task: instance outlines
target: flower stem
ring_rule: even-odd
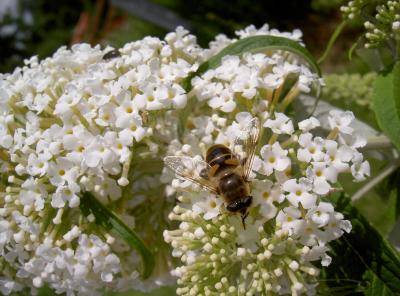
[[[364,151],[366,150],[385,149],[393,148],[393,144],[391,143],[390,139],[383,135],[379,135],[381,136],[375,136],[368,138],[368,141],[365,147],[361,148],[360,150]]]

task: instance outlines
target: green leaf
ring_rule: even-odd
[[[321,76],[320,68],[310,52],[306,48],[295,41],[287,38],[267,35],[262,35],[260,36],[253,36],[241,39],[229,45],[220,51],[219,53],[212,57],[207,61],[200,65],[197,71],[190,74],[183,82],[183,86],[188,93],[192,89],[191,83],[192,77],[198,76],[204,73],[209,69],[213,69],[219,66],[224,56],[231,55],[240,55],[247,52],[264,52],[272,50],[280,50],[292,52],[305,60],[316,73]]]
[[[399,150],[400,148],[400,62],[397,62],[394,66],[391,73],[385,75],[383,74],[378,75],[374,87],[373,107],[377,118],[378,123],[381,128]]]
[[[112,234],[121,238],[129,245],[138,252],[142,259],[142,270],[141,274],[144,279],[148,278],[152,273],[155,264],[153,255],[139,236],[111,211],[97,200],[91,193],[85,192],[81,201],[80,207],[83,214],[87,216],[92,213],[95,217],[95,223],[101,226]]]
[[[297,55],[310,65],[311,69],[321,77],[321,72],[317,62],[315,60],[310,52],[296,41],[282,37],[266,35],[259,36],[253,36],[241,39],[231,44],[223,49],[217,54],[199,66],[198,70],[190,74],[188,77],[183,80],[182,85],[188,94],[192,88],[191,80],[196,76],[200,76],[208,70],[213,69],[219,66],[222,60],[222,58],[228,55],[240,55],[247,52],[267,52],[273,50],[281,50],[290,52]],[[178,135],[180,139],[182,137],[186,121],[188,117],[194,108],[197,102],[195,98],[191,97],[188,101],[186,107],[179,112]]]
[[[382,281],[371,272],[367,272],[366,279],[369,280],[369,285],[364,292],[364,296],[379,296],[377,295],[384,296],[393,296],[397,295],[395,294],[390,290],[387,287]]]
[[[346,219],[350,220],[353,227],[352,231],[348,234],[343,235],[339,240],[335,241],[330,244],[333,260],[331,265],[322,269],[323,281],[332,289],[337,289],[341,287],[350,287],[348,292],[355,293],[360,291],[371,293],[366,295],[400,295],[400,258],[397,252],[369,223],[350,202],[350,199],[344,195],[332,196],[332,200],[335,204],[335,210],[343,213]],[[377,290],[378,288],[386,294],[370,294]],[[352,286],[348,285],[352,282]]]

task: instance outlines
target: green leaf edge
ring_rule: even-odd
[[[84,192],[80,207],[82,211],[86,216],[91,213],[96,217],[95,223],[103,227],[121,238],[140,254],[142,261],[141,277],[144,279],[148,278],[151,274],[154,268],[155,264],[154,256],[134,230],[130,229],[118,216],[108,209],[89,192]]]
[[[397,62],[390,73],[386,74],[379,74],[375,82],[373,100],[373,107],[377,120],[379,126],[389,138],[396,147],[400,150],[400,62]]]
[[[275,50],[273,49],[289,51],[296,54],[303,58],[313,69],[321,77],[321,71],[318,64],[308,50],[298,42],[288,38],[269,35],[260,35],[258,36],[252,36],[241,39],[225,47],[221,51],[199,66],[198,70],[192,73],[184,79],[182,84],[187,93],[192,89],[191,83],[192,77],[198,76],[210,69],[216,68],[220,63],[223,57],[229,55],[239,55],[248,52],[261,52],[267,50]]]
[[[347,196],[342,194],[337,197],[333,197],[330,201],[334,203],[335,209],[343,214],[345,218],[351,221],[353,228],[351,232],[343,235],[344,236],[338,240],[342,240],[355,254],[366,268],[365,274],[369,273],[376,277],[387,290],[394,295],[400,295],[400,255],[391,245],[369,222],[351,203],[351,199]],[[356,241],[360,241],[359,235],[368,235],[370,241],[377,243],[379,243],[375,250],[370,250],[368,254],[370,258],[363,258],[357,248],[351,244],[350,239]],[[385,269],[390,273],[397,278],[397,284],[392,282],[392,279],[387,280],[382,277],[383,269]],[[383,264],[368,264],[367,261],[372,260],[378,261],[378,257]],[[357,228],[360,223],[363,227],[364,231],[357,231]],[[363,247],[371,247],[366,241]],[[373,281],[369,287],[373,289],[373,285],[377,283]]]
[[[321,71],[318,64],[310,52],[298,42],[288,38],[268,35],[261,35],[257,36],[252,36],[241,39],[229,45],[223,49],[217,54],[212,57],[207,61],[201,64],[198,69],[183,80],[182,86],[188,94],[192,88],[191,80],[196,76],[198,76],[206,72],[207,70],[215,68],[219,65],[223,57],[229,55],[240,55],[246,52],[260,52],[268,50],[282,50],[292,52],[305,60],[317,74],[321,77]],[[179,120],[177,129],[178,131],[178,136],[181,140],[184,130],[184,123],[197,102],[193,97],[188,100],[186,105],[179,113]]]

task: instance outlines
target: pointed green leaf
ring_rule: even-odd
[[[343,195],[332,197],[335,204],[335,210],[343,213],[346,219],[350,220],[353,227],[352,231],[336,241],[330,243],[333,259],[332,264],[328,267],[323,269],[323,274],[324,282],[333,289],[337,289],[340,287],[349,287],[349,283],[352,283],[351,291],[355,293],[361,290],[367,295],[400,295],[400,258],[397,252],[369,223],[350,202],[349,198]],[[382,294],[370,294],[377,290],[381,290]]]
[[[97,200],[91,193],[85,192],[81,201],[80,207],[83,214],[87,216],[92,213],[95,217],[95,223],[101,226],[112,234],[121,238],[130,246],[139,253],[142,259],[142,269],[141,274],[144,279],[150,276],[154,268],[155,263],[153,255],[139,236],[111,211]]]
[[[312,70],[321,76],[321,72],[317,62],[315,60],[310,52],[306,48],[295,41],[287,38],[267,35],[262,35],[258,36],[253,36],[241,39],[229,45],[223,49],[217,54],[199,66],[198,70],[190,74],[181,84],[188,94],[192,88],[191,81],[195,76],[200,76],[208,70],[213,69],[219,66],[224,56],[231,55],[240,55],[247,52],[257,53],[258,52],[265,52],[273,50],[279,50],[288,51],[303,59],[307,63],[308,63]],[[184,130],[184,126],[188,117],[196,105],[196,99],[192,97],[188,101],[186,107],[179,112],[178,134],[181,139]]]
[[[373,106],[377,119],[378,123],[381,128],[399,150],[400,148],[400,62],[397,62],[390,73],[385,75],[383,74],[378,75],[374,87],[374,97]]]

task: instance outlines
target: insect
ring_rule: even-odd
[[[103,60],[107,60],[112,59],[118,57],[122,56],[121,55],[118,49],[114,49],[110,51],[109,51],[103,55]]]
[[[250,194],[250,184],[249,177],[252,170],[252,164],[259,137],[259,121],[256,117],[246,123],[244,129],[240,131],[233,144],[233,151],[225,145],[217,144],[210,147],[206,152],[205,161],[198,157],[193,158],[186,156],[168,156],[164,158],[165,164],[179,176],[196,184],[214,194],[223,198],[225,202],[227,211],[235,213],[240,213],[244,229],[245,227],[245,220],[248,215],[248,209],[252,203],[252,197]]]

